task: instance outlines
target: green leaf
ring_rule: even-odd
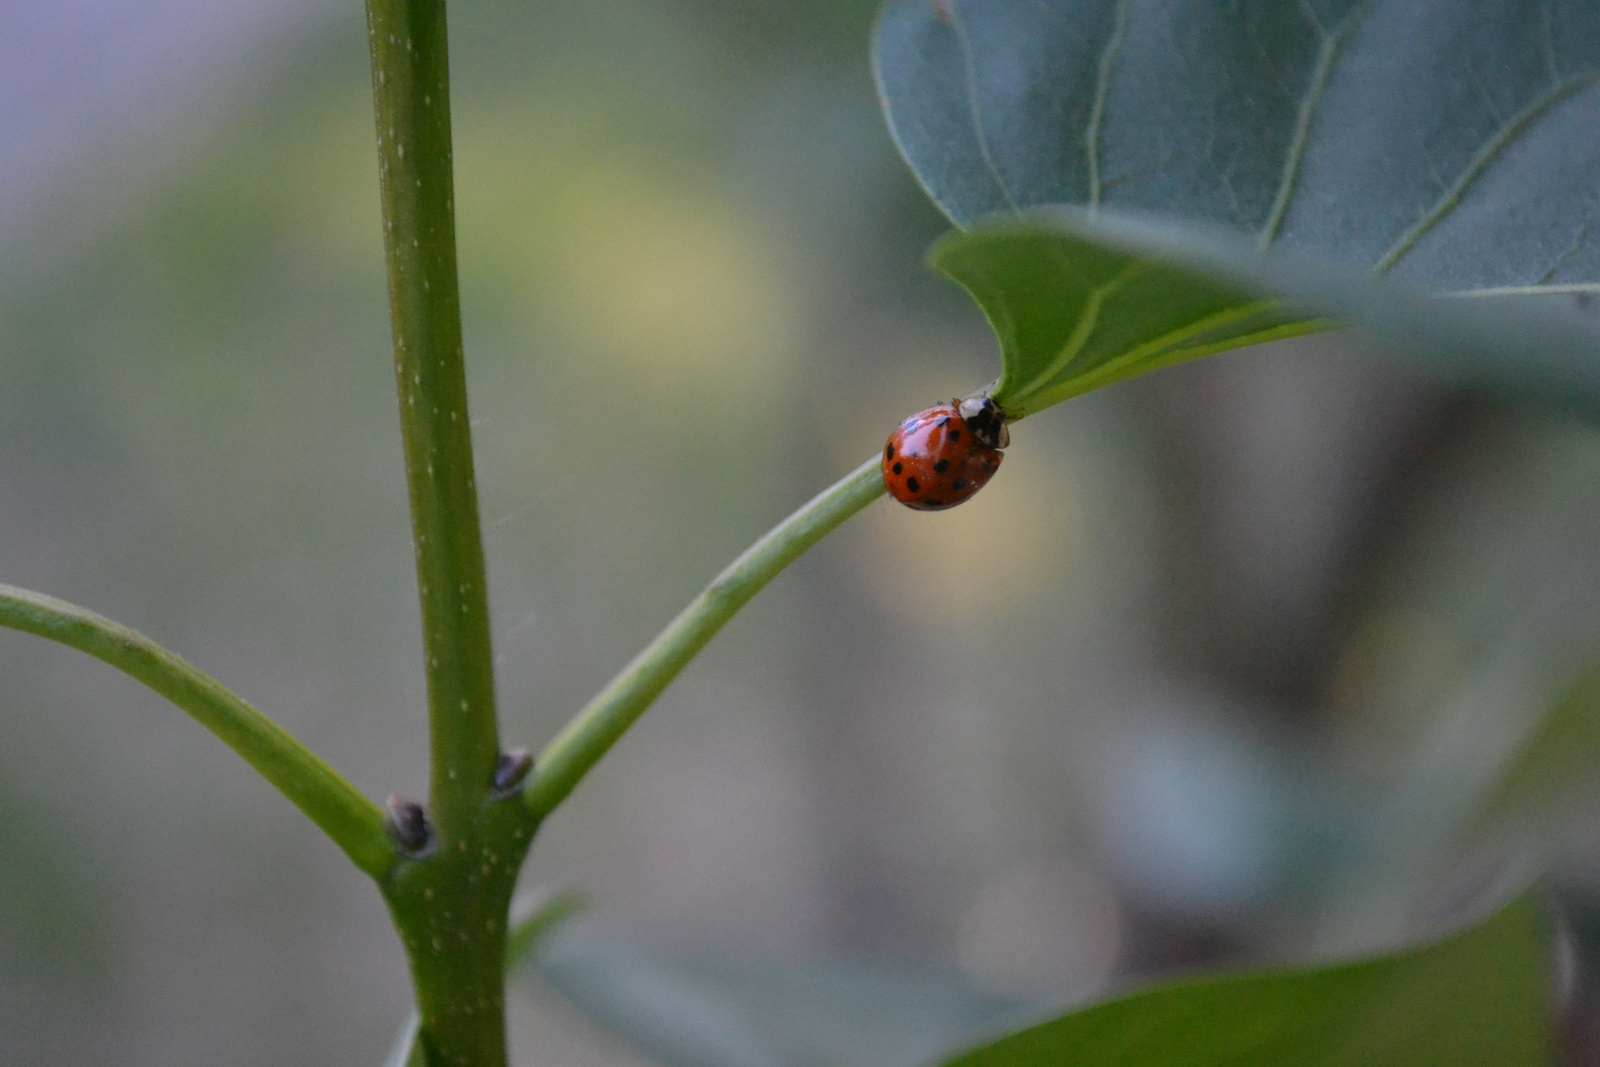
[[[934,250],[935,263],[974,293],[999,334],[1007,363],[994,393],[1009,415],[1021,417],[1096,387],[1182,360],[1338,324],[1368,326],[1398,354],[1447,376],[1600,411],[1596,334],[1568,322],[1533,321],[1529,332],[1507,307],[1535,295],[1585,298],[1600,291],[1600,91],[1600,6],[1574,1],[1501,0],[1424,5],[1407,0],[1150,0],[889,0],[875,33],[874,60],[882,99],[899,149],[936,203],[974,239],[955,236]],[[1443,309],[1359,281],[1378,274],[1423,288],[1499,298]],[[1280,256],[1252,264],[1249,252]]]
[[[1592,284],[1600,275],[1600,8],[1586,0],[1494,0],[1424,4],[1409,0],[1032,0],[889,0],[875,33],[874,60],[881,95],[896,142],[928,193],[963,228],[984,215],[1050,204],[1143,211],[1230,228],[1261,248],[1278,247],[1439,290]]]
[[[595,929],[590,923],[576,923],[559,928],[542,942],[534,957],[538,973],[599,1024],[623,1036],[658,1061],[678,1067],[914,1067],[961,1046],[1007,1030],[1044,1014],[1031,1006],[984,997],[959,984],[930,977],[839,965],[786,966],[767,962],[704,961],[653,951]]]
[[[1159,262],[1097,241],[1087,227],[1072,228],[1067,218],[1040,215],[1002,219],[941,241],[930,254],[932,263],[967,289],[984,310],[1000,341],[1004,371],[992,394],[1014,420],[1084,392],[1162,366],[1241,345],[1327,328],[1325,319],[1287,307],[1283,302],[1198,271]]]
[[[1497,1067],[1543,1067],[1550,1062],[1552,1047],[1547,981],[1549,940],[1536,905],[1525,897],[1481,925],[1429,947],[1359,963],[1318,969],[1188,981],[1139,993],[1046,1022],[957,1057],[947,1067],[1166,1067],[1240,1067],[1414,1065],[1429,1067],[1493,1064]]]
[[[1600,415],[1600,331],[1557,299],[1490,297],[1444,298],[1285,252],[1260,253],[1248,241],[1226,231],[1108,210],[1053,208],[983,220],[938,242],[931,253],[931,263],[967,288],[983,309],[1000,340],[1004,371],[992,392],[1011,418],[1020,418],[1083,392],[1173,363],[1253,343],[1359,322],[1375,340],[1412,365],[1466,384],[1528,396]]]

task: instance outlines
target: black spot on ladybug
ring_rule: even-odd
[[[893,459],[894,455],[894,445],[891,443],[886,446],[885,455],[886,460]]]
[[[958,478],[954,483],[952,487],[954,491],[959,491],[966,485],[966,478]]]
[[[950,464],[948,460],[941,459],[936,462],[935,463],[933,468],[936,473],[943,473],[948,470]]]
[[[924,502],[927,507],[935,509],[941,509],[946,506],[943,502],[932,498],[929,498]]]
[[[892,468],[893,473],[897,475],[903,473],[903,464],[897,461]]]
[[[949,440],[953,442],[959,440],[961,434],[959,429],[949,431]]]
[[[914,476],[907,479],[907,487],[911,493],[916,493],[920,491],[920,487],[917,479]]]

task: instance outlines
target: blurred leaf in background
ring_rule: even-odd
[[[1041,1067],[1068,1062],[1090,1067],[1160,1063],[1258,1065],[1296,1063],[1325,1065],[1490,1063],[1531,1067],[1550,1063],[1552,1041],[1547,1016],[1548,939],[1535,904],[1523,899],[1487,921],[1444,942],[1386,958],[1312,970],[1193,980],[1139,993],[1027,1029],[949,1061],[951,1067]]]
[[[1040,1017],[1042,1007],[977,994],[959,982],[878,967],[815,963],[802,968],[779,960],[697,959],[665,954],[579,921],[556,932],[534,957],[539,975],[598,1020],[662,1062],[677,1067],[870,1067],[917,1067],[950,1050]]]

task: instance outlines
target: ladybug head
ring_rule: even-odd
[[[999,405],[989,396],[976,396],[957,402],[957,409],[977,441],[992,449],[1003,449],[1009,446],[1009,434],[1004,414]]]

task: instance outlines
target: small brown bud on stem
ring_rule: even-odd
[[[391,794],[386,803],[387,811],[385,822],[388,832],[402,851],[414,857],[419,857],[431,844],[432,832],[422,805]]]
[[[504,796],[512,793],[518,788],[533,766],[533,758],[531,752],[524,747],[503,752],[497,759],[493,774],[493,786],[497,794]]]

